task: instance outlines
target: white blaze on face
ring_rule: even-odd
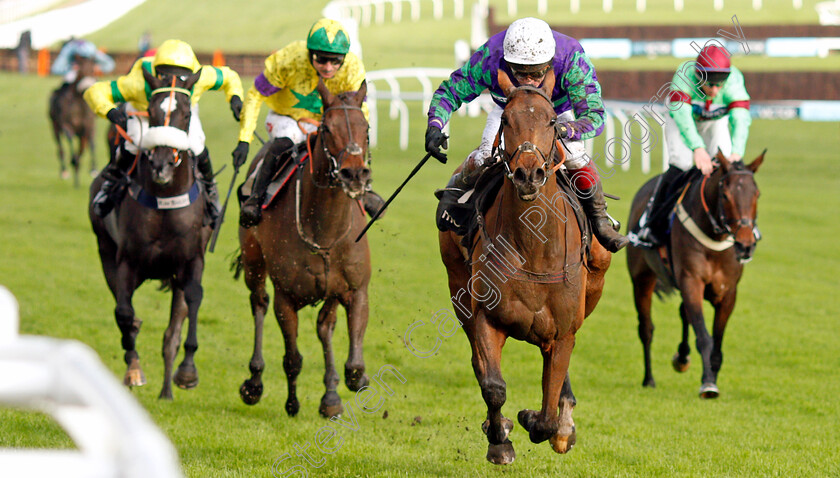
[[[177,108],[177,101],[173,95],[167,97],[161,102],[160,107],[164,114],[169,113],[173,111]]]

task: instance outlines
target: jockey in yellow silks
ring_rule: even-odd
[[[266,191],[279,165],[280,154],[297,144],[306,140],[307,134],[316,130],[316,126],[309,122],[298,122],[303,119],[322,120],[323,104],[316,89],[320,77],[329,91],[335,95],[358,90],[365,79],[365,70],[360,58],[350,51],[350,42],[348,34],[339,22],[326,18],[317,21],[311,28],[306,41],[296,41],[270,55],[265,61],[265,70],[255,78],[254,84],[247,93],[240,124],[239,142],[232,154],[234,167],[238,168],[245,163],[263,102],[270,106],[265,125],[272,143],[258,169],[251,194],[241,207],[240,225],[247,228],[259,223],[261,219],[261,206],[265,198]],[[366,209],[375,213],[383,201],[370,190],[363,197]],[[362,107],[365,117],[370,117],[366,102]]]
[[[183,76],[199,73],[199,77],[191,91],[191,118],[188,132],[189,148],[196,157],[198,170],[201,174],[210,202],[209,214],[211,222],[215,222],[218,215],[217,193],[211,164],[199,115],[198,101],[205,91],[220,90],[224,92],[233,112],[234,119],[238,120],[242,105],[243,90],[239,74],[227,67],[201,66],[189,44],[179,40],[166,40],[157,50],[154,57],[144,57],[136,61],[128,74],[111,81],[101,81],[90,87],[85,93],[84,98],[96,114],[107,119],[124,130],[132,141],[126,141],[117,161],[109,165],[102,171],[106,181],[94,200],[94,212],[101,217],[107,215],[119,201],[120,184],[125,184],[125,174],[134,160],[141,137],[148,128],[147,117],[131,114],[147,110],[150,92],[142,71],[157,76],[170,75]],[[125,113],[116,107],[120,103],[126,103]]]

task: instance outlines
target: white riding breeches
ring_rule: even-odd
[[[714,120],[695,122],[697,129],[705,144],[707,152],[714,158],[719,148],[725,156],[730,157],[732,141],[729,126],[729,115]],[[685,144],[674,119],[667,115],[664,128],[670,165],[685,171],[694,166],[693,151]]]
[[[492,147],[499,130],[503,108],[498,105],[494,104],[494,107],[488,115],[486,125],[483,132],[481,142],[478,148],[469,155],[470,160],[474,161],[477,165],[482,164],[488,161],[492,154]],[[564,140],[566,152],[565,168],[574,170],[582,168],[589,162],[583,141],[572,141]],[[574,121],[575,117],[573,111],[566,111],[557,116],[557,120],[561,122],[567,122]]]
[[[305,141],[307,134],[317,131],[317,126],[307,122],[300,122],[288,116],[278,114],[272,111],[267,114],[265,126],[271,139],[278,138],[287,137],[295,144]],[[305,128],[306,133],[300,129]]]
[[[132,154],[137,154],[138,150],[137,145],[141,143],[142,137],[149,130],[148,117],[131,114],[138,111],[130,104],[126,104],[126,113],[128,117],[126,132],[132,141],[125,144],[125,149]],[[188,132],[189,148],[197,157],[205,148],[206,137],[204,133],[199,115],[199,109],[198,104],[191,104],[191,117]]]

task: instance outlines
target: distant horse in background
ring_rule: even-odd
[[[130,194],[104,219],[94,215],[92,202],[103,181],[101,174],[91,183],[89,217],[98,241],[100,258],[107,283],[116,300],[115,318],[121,332],[127,367],[123,383],[128,386],[140,386],[146,383],[134,342],[142,322],[135,316],[132,300],[135,291],[145,280],[158,279],[172,290],[170,320],[163,342],[164,378],[160,398],[172,400],[171,381],[182,388],[188,389],[197,386],[198,376],[193,357],[197,348],[197,313],[203,297],[202,280],[205,249],[211,233],[210,226],[203,226],[205,202],[200,182],[196,180],[195,158],[190,150],[187,132],[191,114],[191,89],[200,76],[196,73],[188,77],[168,76],[159,79],[144,71],[144,76],[151,89],[148,111],[149,128],[144,132],[137,158],[131,172]],[[172,379],[172,367],[180,345],[182,324],[185,318],[189,319],[188,335],[184,346],[185,356]]]
[[[516,458],[509,436],[514,423],[502,415],[501,409],[506,400],[506,385],[501,372],[502,349],[507,338],[511,337],[537,345],[543,358],[541,410],[520,410],[518,419],[534,444],[549,440],[554,452],[567,453],[576,442],[576,431],[572,415],[576,402],[571,386],[568,371],[576,333],[600,299],[611,254],[593,238],[588,254],[586,236],[590,235],[586,220],[575,216],[581,206],[576,196],[561,188],[557,182],[569,179],[556,177],[563,159],[563,148],[557,144],[554,126],[557,116],[549,98],[554,86],[554,74],[549,70],[542,88],[514,87],[506,73],[499,71],[499,83],[508,98],[501,120],[501,130],[496,143],[503,139],[502,159],[479,179],[479,186],[491,170],[504,166],[501,188],[483,218],[484,223],[470,251],[460,245],[461,237],[450,231],[439,233],[440,252],[449,277],[449,286],[457,318],[462,324],[472,349],[472,366],[488,410],[482,428],[489,442],[486,458],[494,464],[509,464]],[[522,218],[533,212],[535,207],[542,211],[539,231],[535,232]],[[490,188],[476,187],[475,195]]]
[[[747,166],[742,161],[731,163],[719,152],[717,158],[720,164],[708,177],[699,178],[686,185],[676,207],[676,214],[666,246],[658,250],[629,247],[627,255],[628,267],[633,284],[635,304],[638,314],[639,334],[644,350],[645,373],[643,386],[656,387],[651,368],[650,350],[654,329],[650,312],[653,292],[667,293],[677,288],[683,300],[679,309],[682,322],[682,340],[672,360],[673,367],[680,373],[688,369],[689,361],[688,326],[694,328],[697,349],[702,358],[703,369],[699,394],[701,398],[716,398],[719,394],[716,380],[723,360],[722,345],[725,328],[735,305],[737,286],[743,272],[743,264],[751,260],[758,238],[756,231],[757,204],[760,192],[753,176],[763,162],[764,152]],[[653,178],[642,187],[633,200],[627,229],[631,231],[639,220],[654,189],[657,178]],[[703,316],[702,303],[705,298],[715,309],[713,335],[709,336]]]
[[[79,188],[79,172],[81,157],[86,148],[90,149],[91,164],[90,171],[92,176],[96,176],[95,140],[95,115],[83,98],[83,92],[79,90],[79,84],[84,78],[94,76],[94,60],[90,58],[84,58],[78,57],[75,62],[79,67],[78,75],[74,82],[54,90],[49,99],[49,115],[55,141],[58,147],[58,154],[60,165],[60,174],[62,179],[68,179],[70,174],[67,170],[65,159],[65,141],[70,155],[70,164],[73,169],[74,186]],[[74,138],[78,138],[78,147],[74,148]]]
[[[368,160],[368,123],[361,108],[367,91],[366,82],[356,91],[334,96],[320,79],[317,88],[323,103],[323,118],[316,135],[307,139],[308,163],[299,164],[294,183],[281,190],[275,200],[264,209],[262,220],[256,227],[239,229],[241,254],[237,259],[237,276],[242,269],[249,291],[255,331],[254,347],[249,366],[251,376],[240,386],[240,396],[247,405],[257,404],[263,392],[262,375],[265,365],[262,355],[263,325],[269,302],[265,279],[270,276],[274,291],[274,312],[284,338],[285,350],[283,364],[289,393],[284,407],[289,416],[297,415],[300,407],[296,392],[296,380],[302,368],[303,358],[298,349],[298,310],[324,301],[317,318],[317,334],[322,344],[325,364],[324,385],[319,411],[324,418],[341,415],[343,408],[336,388],[340,380],[334,365],[332,342],[337,307],[340,303],[346,311],[350,345],[344,372],[345,383],[350,390],[357,391],[369,383],[363,356],[363,341],[368,319],[368,284],[371,276],[369,247],[366,236],[358,242],[353,241],[366,224],[360,198],[369,187],[371,176]],[[272,143],[267,143],[251,164],[251,172],[261,156]]]

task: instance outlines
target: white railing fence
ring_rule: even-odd
[[[102,364],[93,350],[80,342],[42,337],[18,335],[18,305],[10,291],[0,285],[0,405],[40,411],[52,416],[76,444],[77,449],[65,450],[35,449],[0,449],[0,472],[1,476],[115,478],[174,478],[182,476],[174,448],[136,401]]]

